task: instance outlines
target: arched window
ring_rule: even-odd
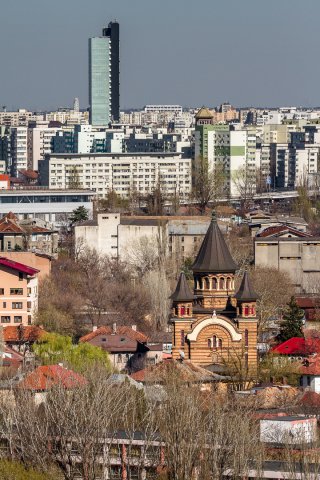
[[[175,307],[175,315],[178,316],[179,315],[179,311],[178,307]]]
[[[222,339],[220,339],[218,340],[219,344],[219,349],[223,350],[222,349]]]
[[[180,308],[180,313],[181,315],[185,315],[185,306],[182,305]]]
[[[199,289],[202,290],[203,288],[202,279],[200,276],[199,281]]]
[[[190,313],[190,309],[191,308],[187,307],[186,312],[186,313],[189,317]]]
[[[227,280],[226,286],[227,290],[230,290],[231,288],[231,278],[228,277]]]
[[[210,338],[209,337],[207,342],[208,344],[208,348],[210,348],[211,350],[212,346],[212,339]]]
[[[224,289],[224,279],[222,278],[220,278],[219,283],[219,289],[222,290]]]
[[[216,349],[217,345],[217,337],[214,335],[212,338],[212,348],[215,349]]]
[[[212,279],[212,289],[216,290],[217,288],[217,280],[214,276]]]
[[[249,307],[248,306],[244,306],[243,310],[244,314],[244,316],[248,316],[249,312]]]
[[[245,331],[245,347],[248,347],[249,337],[249,333],[247,329]]]
[[[196,276],[194,279],[194,289],[197,289],[198,287],[198,279]]]
[[[210,288],[210,282],[208,277],[205,277],[205,288],[209,290]]]

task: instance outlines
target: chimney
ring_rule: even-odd
[[[92,329],[93,333],[94,332],[96,331],[98,327],[95,325],[94,325]]]
[[[137,324],[136,326],[135,324],[131,326],[132,330],[137,331]]]
[[[116,323],[113,323],[112,326],[112,334],[116,334],[117,332],[117,328]]]

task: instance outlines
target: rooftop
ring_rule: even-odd
[[[37,368],[23,379],[18,385],[19,388],[36,391],[45,391],[55,386],[61,385],[63,387],[68,389],[83,386],[87,383],[86,379],[81,375],[60,365],[49,365],[47,366],[41,366]]]

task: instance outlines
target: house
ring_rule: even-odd
[[[305,313],[305,317],[306,321],[314,322],[318,322],[320,319],[320,303],[318,297],[314,296],[296,296],[296,301],[299,308],[303,309]]]
[[[33,393],[35,397],[35,403],[39,404],[45,401],[45,393],[52,388],[59,386],[66,389],[71,389],[87,385],[87,380],[81,375],[71,370],[64,367],[60,364],[56,365],[40,366],[30,373],[26,375],[24,379],[17,384],[17,388],[29,391]]]
[[[169,359],[156,365],[147,367],[131,374],[131,378],[138,382],[145,384],[153,384],[160,385],[166,382],[167,378],[173,375],[177,375],[180,379],[188,384],[195,384],[200,385],[201,390],[210,390],[212,385],[227,379],[220,375],[211,372],[206,369],[194,364],[189,361],[180,361]]]
[[[49,228],[47,223],[37,219],[18,220],[17,216],[10,212],[0,219],[0,251],[38,251],[50,255],[57,256],[58,240],[58,232]]]
[[[11,348],[15,351],[25,353],[30,351],[33,344],[41,337],[46,334],[46,331],[40,327],[35,325],[29,325],[25,326],[22,324],[17,325],[5,326],[3,328],[3,341],[5,345]]]
[[[24,362],[24,357],[21,353],[17,352],[13,349],[5,345],[2,350],[1,355],[1,368],[2,366],[5,370],[9,369],[12,371],[16,371],[18,370],[23,366]]]
[[[243,356],[243,362],[246,367],[254,372],[257,366],[257,327],[256,304],[257,297],[247,273],[244,274],[239,290],[235,293],[235,274],[237,267],[231,255],[217,222],[213,211],[211,222],[192,267],[194,282],[194,287],[192,291],[183,272],[181,273],[175,290],[171,296],[172,302],[171,316],[169,321],[172,331],[172,354],[175,359],[186,359],[196,365],[204,366],[214,371],[221,371],[237,354]]]
[[[303,218],[290,216],[273,216],[270,214],[261,210],[254,210],[246,215],[249,228],[251,232],[252,237],[256,236],[258,232],[267,228],[275,226],[284,226],[291,227],[295,230],[302,232],[306,232],[308,225],[306,221]]]
[[[105,350],[109,353],[112,365],[118,370],[132,372],[141,369],[145,363],[149,349],[147,345],[147,337],[142,333],[137,331],[135,326],[118,326],[114,323],[112,327],[104,326],[95,329],[91,332],[79,339],[80,342],[88,342]]]
[[[320,357],[318,354],[314,354],[303,360],[303,363],[300,369],[301,376],[300,383],[302,387],[307,389],[318,394],[320,393]]]
[[[6,324],[15,324],[32,325],[38,306],[38,270],[29,266],[4,257],[0,257],[0,322],[2,326]]]
[[[278,345],[274,346],[271,350],[273,354],[289,358],[291,360],[298,360],[319,352],[320,354],[320,338],[315,338],[293,337],[288,340]]]

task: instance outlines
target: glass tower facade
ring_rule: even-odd
[[[89,93],[90,115],[90,123],[93,125],[107,125],[111,121],[118,121],[120,116],[119,95],[119,24],[116,22],[110,22],[108,28],[104,28],[102,37],[89,38]]]

